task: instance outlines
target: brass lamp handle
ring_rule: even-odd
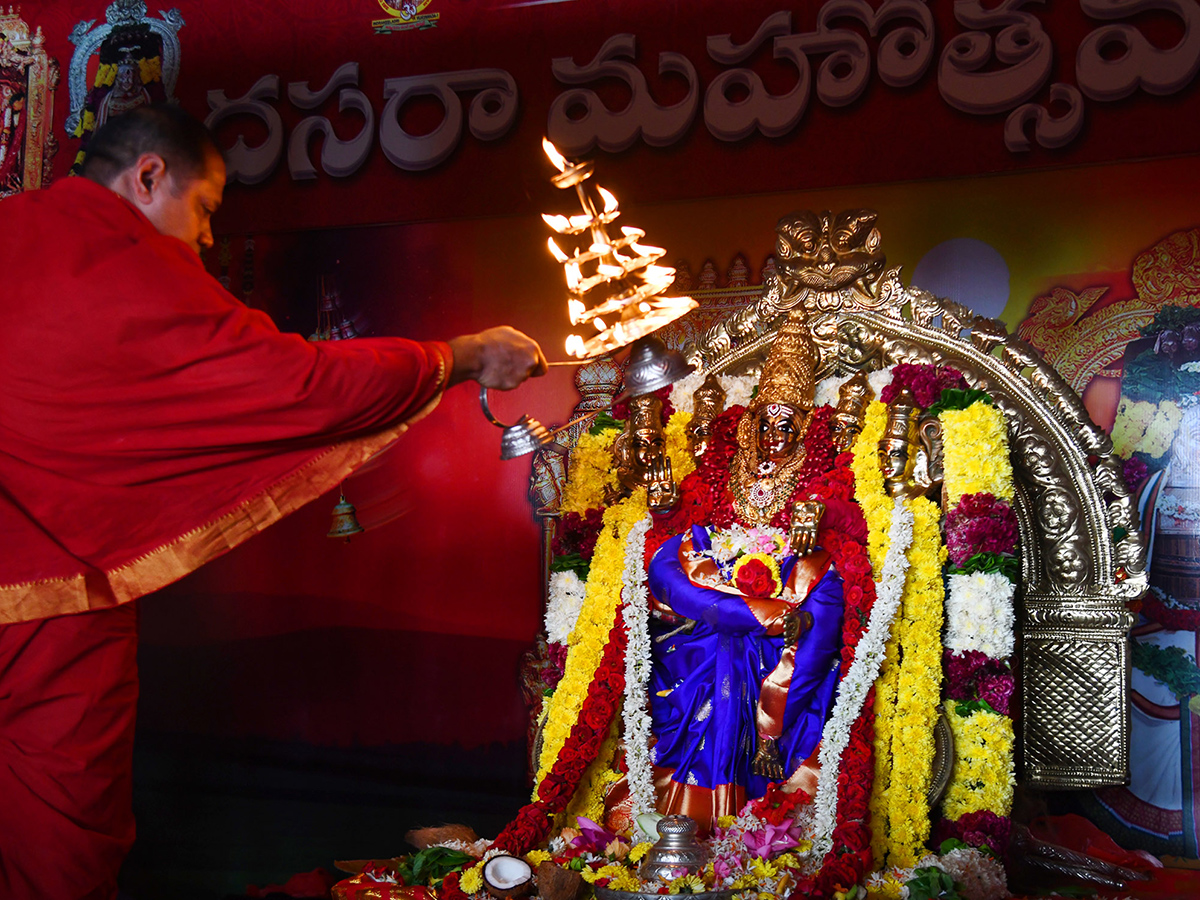
[[[488,403],[487,388],[481,385],[479,396],[481,406],[483,413],[489,422],[499,428],[503,429],[511,427],[504,424],[497,419],[491,411]]]

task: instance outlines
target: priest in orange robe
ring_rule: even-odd
[[[143,107],[110,121],[91,141],[83,176],[0,202],[0,265],[4,286],[0,301],[0,625],[0,897],[48,900],[112,900],[118,869],[134,838],[130,772],[136,697],[136,599],[191,572],[333,487],[433,408],[446,388],[463,379],[506,390],[546,367],[537,343],[511,328],[498,328],[440,343],[383,338],[317,343],[279,331],[266,315],[243,306],[203,269],[197,251],[213,244],[209,219],[221,203],[226,169],[205,126],[172,107]]]

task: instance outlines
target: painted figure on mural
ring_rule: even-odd
[[[1083,811],[1123,846],[1190,858],[1200,858],[1200,719],[1192,691],[1200,645],[1200,404],[1200,311],[1195,302],[1200,284],[1200,229],[1192,228],[1167,235],[1134,259],[1129,275],[1137,296],[1118,305],[1124,311],[1062,349],[1069,359],[1094,346],[1117,349],[1117,357],[1095,356],[1120,372],[1120,393],[1111,434],[1115,453],[1126,458],[1125,479],[1135,491],[1143,531],[1148,537],[1147,565],[1151,589],[1142,599],[1131,642],[1130,784],[1104,788],[1082,797]]]
[[[0,195],[21,190],[24,164],[24,149],[26,126],[26,92],[19,87],[0,83]]]
[[[112,88],[100,103],[96,117],[97,127],[101,126],[110,118],[121,114],[142,105],[148,105],[153,101],[149,93],[141,83],[140,68],[130,55],[126,54],[125,58],[119,63]]]

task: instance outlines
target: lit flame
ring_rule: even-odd
[[[554,145],[549,139],[544,137],[542,143],[543,149],[549,159],[556,168],[561,172],[565,170],[566,164],[566,159],[559,153]]]
[[[577,230],[581,230],[590,226],[593,221],[592,217],[586,214],[579,215],[570,217],[569,221],[572,228]]]
[[[641,302],[638,306],[639,312],[644,313],[650,312],[651,308],[649,304],[645,302]]]
[[[631,237],[635,239],[639,239],[645,235],[645,232],[641,229],[629,226],[621,226],[622,233],[627,237]]]
[[[604,331],[607,327],[602,319],[597,316],[593,321],[597,331]]]
[[[620,277],[624,275],[624,271],[623,267],[603,264],[598,265],[598,273],[610,278]]]
[[[612,249],[610,244],[597,242],[592,244],[589,247],[590,252],[603,256],[609,254]]]
[[[643,277],[649,280],[659,281],[662,280],[673,280],[675,273],[675,268],[655,265],[648,265],[643,272]]]
[[[666,253],[663,248],[639,244],[635,241],[629,245],[632,250],[640,256],[660,256]]]
[[[609,191],[603,187],[597,185],[597,189],[604,202],[604,213],[611,213],[618,209],[618,202],[616,197]]]
[[[579,358],[583,358],[585,351],[584,341],[581,336],[572,334],[567,337],[565,344],[565,350],[567,355]]]
[[[583,302],[575,299],[568,299],[568,309],[570,321],[572,325],[577,325],[581,320],[584,314],[586,308]]]
[[[570,220],[566,216],[556,215],[542,214],[543,220],[553,229],[559,233],[563,233],[568,230],[571,226]]]
[[[569,262],[564,266],[567,285],[569,290],[575,291],[578,287],[582,277],[579,265],[573,262]]]
[[[552,254],[559,263],[565,263],[569,257],[559,247],[553,237],[549,237],[547,241],[548,248]]]

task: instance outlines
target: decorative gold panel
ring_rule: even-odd
[[[10,7],[6,11],[0,10],[0,128],[9,130],[9,137],[15,137],[13,122],[19,123],[20,139],[5,147],[5,154],[20,154],[19,167],[5,166],[0,161],[0,172],[9,172],[0,185],[0,197],[42,187],[50,182],[57,141],[52,132],[54,92],[59,83],[59,68],[57,62],[46,54],[41,26],[31,32],[30,26],[20,17],[20,10]]]
[[[1021,528],[1022,577],[1017,596],[1021,643],[1020,676],[1023,692],[1019,765],[1023,783],[1042,788],[1076,788],[1120,784],[1128,782],[1129,696],[1128,632],[1133,620],[1125,605],[1146,589],[1145,548],[1133,502],[1108,436],[1091,421],[1078,395],[1030,344],[1007,332],[1002,323],[979,316],[957,303],[902,284],[898,268],[885,269],[872,213],[862,210],[834,218],[805,213],[780,220],[779,272],[767,278],[758,302],[712,327],[684,353],[702,371],[738,373],[757,372],[788,309],[805,304],[820,357],[817,377],[908,362],[953,365],[973,387],[986,391],[1006,417],[1018,490],[1014,502]],[[825,221],[827,247],[838,243],[837,224],[850,218],[857,229],[859,271],[848,284],[828,281],[830,266],[787,264],[784,239],[795,234],[798,222]]]

